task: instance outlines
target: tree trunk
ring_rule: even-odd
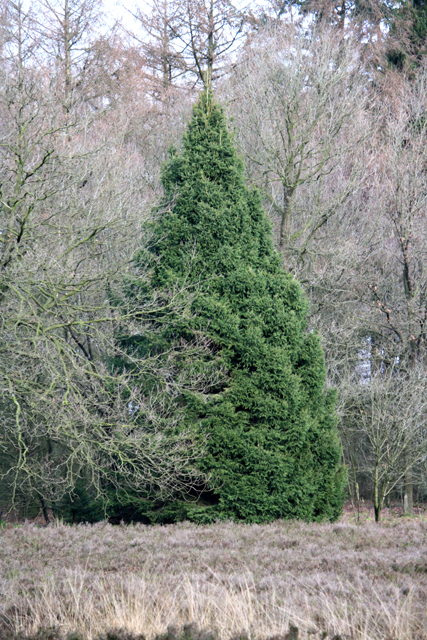
[[[50,523],[50,519],[48,513],[48,509],[47,509],[45,501],[42,495],[40,493],[39,495],[39,499],[41,506],[44,518],[45,518],[46,525],[49,525]]]
[[[341,5],[339,11],[339,24],[340,28],[344,34],[345,27],[346,15],[346,0],[341,0]]]
[[[65,0],[64,15],[64,62],[65,84],[65,108],[68,113],[71,107],[71,86],[72,82],[71,73],[71,44],[70,21],[70,10],[68,0]]]
[[[166,92],[169,88],[170,80],[170,72],[169,49],[169,23],[167,18],[168,14],[168,8],[166,0],[163,4],[163,15],[164,19],[163,24],[163,29],[161,39],[162,52],[161,54],[162,58],[161,65],[162,63],[163,84],[163,88]]]
[[[404,515],[413,515],[413,481],[412,468],[410,464],[410,454],[408,451],[406,454],[406,459],[407,469],[405,475],[405,482],[404,505]]]
[[[361,522],[360,521],[360,495],[358,482],[356,480],[355,487],[356,494],[357,508],[357,523]]]
[[[205,83],[205,88],[212,88],[213,67],[214,63],[215,45],[214,32],[215,27],[214,18],[214,4],[213,0],[211,0],[209,12],[208,17],[208,30],[209,28],[208,37],[207,66],[207,73]]]
[[[280,231],[280,235],[279,244],[282,249],[286,250],[289,248],[290,240],[291,207],[292,203],[292,197],[293,193],[291,189],[283,184],[283,205],[281,222]]]
[[[381,507],[381,503],[379,487],[378,469],[378,465],[376,465],[374,475],[374,505],[375,521],[378,522],[380,521]]]
[[[360,497],[359,486],[357,480],[356,468],[353,455],[349,453],[350,462],[351,464],[351,468],[353,473],[354,491],[355,496],[356,500],[357,512],[357,523],[361,522],[360,521]]]

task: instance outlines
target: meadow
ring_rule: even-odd
[[[115,629],[134,636],[143,634],[149,640],[164,632],[172,625],[178,629],[193,623],[201,630],[211,630],[221,640],[245,636],[250,638],[295,637],[295,629],[289,634],[290,626],[298,627],[298,639],[351,638],[355,640],[427,640],[427,520],[420,518],[390,518],[379,524],[366,519],[358,525],[347,519],[335,524],[314,524],[281,521],[264,525],[247,525],[228,522],[207,526],[197,526],[186,523],[168,526],[113,526],[104,522],[93,525],[39,527],[33,524],[6,527],[0,531],[0,635],[34,636],[47,629],[55,636],[76,633],[84,640],[90,640]]]

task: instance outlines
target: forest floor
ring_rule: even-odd
[[[222,640],[244,633],[257,639],[286,634],[290,624],[299,628],[298,639],[332,638],[338,635],[356,640],[427,640],[427,515],[399,518],[392,508],[379,525],[374,522],[369,507],[364,504],[358,525],[353,510],[348,506],[341,521],[334,524],[312,524],[282,521],[264,525],[247,525],[228,522],[207,526],[198,526],[185,523],[168,526],[113,526],[104,522],[92,525],[42,527],[32,523],[8,526],[0,530],[0,636],[11,630],[26,635],[35,635],[39,629],[59,629],[64,635],[77,631],[83,639],[95,638],[110,629],[125,629],[133,635],[143,634],[150,640],[173,624],[179,628],[193,622],[201,629],[215,629]]]

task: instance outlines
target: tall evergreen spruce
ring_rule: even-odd
[[[280,257],[273,247],[272,232],[257,191],[250,191],[245,185],[243,164],[236,152],[221,108],[214,103],[211,92],[204,92],[194,110],[184,141],[182,156],[173,152],[163,172],[163,184],[169,208],[164,207],[154,226],[154,241],[150,250],[155,265],[152,286],[158,288],[170,288],[188,278],[188,267],[191,262],[191,282],[195,285],[192,319],[182,318],[173,329],[173,340],[178,333],[188,338],[201,333],[208,336],[221,356],[227,372],[227,381],[207,404],[187,397],[186,412],[187,420],[199,422],[202,435],[208,435],[206,455],[200,464],[203,471],[210,475],[209,486],[192,502],[187,499],[166,505],[158,514],[159,520],[187,517],[204,523],[219,518],[241,519],[250,522],[263,522],[278,518],[323,519],[335,520],[340,514],[343,502],[345,478],[334,412],[334,393],[324,391],[326,369],[318,336],[307,332],[307,303],[300,286],[282,267]],[[145,252],[139,260],[148,259]]]

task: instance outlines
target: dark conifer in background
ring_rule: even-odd
[[[199,467],[210,476],[209,484],[192,501],[188,497],[162,506],[154,519],[172,520],[187,517],[202,523],[229,517],[257,523],[278,518],[335,519],[340,515],[344,497],[345,471],[341,464],[341,449],[337,432],[333,392],[325,391],[325,365],[319,337],[307,331],[307,303],[299,283],[282,269],[280,257],[273,246],[272,233],[257,191],[250,191],[245,185],[243,164],[237,154],[221,108],[214,102],[211,91],[204,91],[195,107],[184,141],[182,155],[173,152],[164,172],[165,206],[154,224],[152,249],[139,255],[139,260],[154,262],[152,287],[170,289],[186,280],[194,289],[193,313],[190,318],[179,318],[163,337],[166,342],[180,335],[189,340],[194,335],[207,335],[224,363],[227,380],[206,404],[190,397],[186,399],[186,420],[199,422],[201,437],[207,436],[207,451]]]
[[[427,38],[427,4],[426,0],[403,0],[397,3],[392,3],[389,9],[389,34],[392,44],[389,48],[387,55],[388,60],[392,67],[400,71],[405,71],[411,76],[415,68],[423,63],[427,52],[426,40]]]

